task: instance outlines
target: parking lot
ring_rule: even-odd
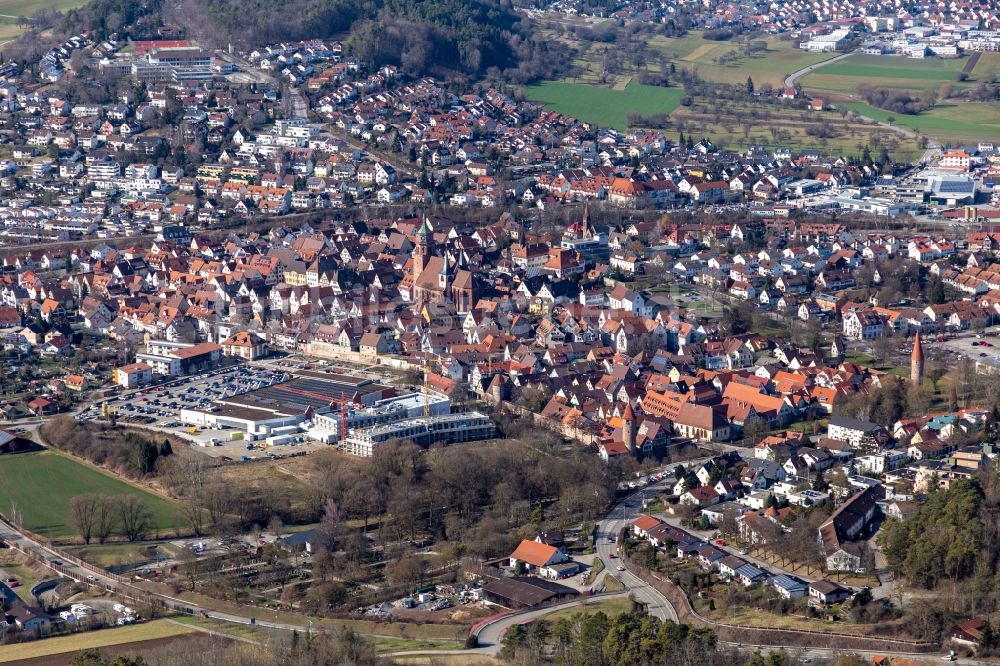
[[[290,377],[282,371],[248,365],[220,369],[200,375],[179,378],[165,384],[109,399],[107,405],[115,410],[119,422],[140,424],[178,430],[193,435],[189,427],[180,423],[180,411],[186,409],[213,410],[213,401],[273,385]],[[99,418],[102,412],[101,406],[92,406],[78,416],[78,420],[84,421]]]
[[[942,336],[928,335],[924,340],[925,355],[930,355],[947,364],[953,364],[962,358],[995,366],[1000,366],[1000,327],[992,327],[984,330],[980,335],[969,332],[956,336],[946,335]]]

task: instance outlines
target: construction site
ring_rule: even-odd
[[[336,446],[353,455],[370,456],[377,446],[393,439],[408,439],[422,446],[494,438],[497,431],[489,417],[478,412],[453,414],[451,399],[426,385],[417,390],[405,390],[350,375],[307,371],[297,373],[284,381],[230,396],[223,394],[204,407],[181,410],[179,417],[182,424],[200,433],[197,441],[203,446],[220,446],[237,440],[249,450],[307,443],[318,443]]]

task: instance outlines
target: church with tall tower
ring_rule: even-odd
[[[915,336],[911,356],[910,380],[915,385],[919,387],[923,384],[924,376],[924,357],[919,330]]]
[[[412,272],[414,284],[426,266],[431,255],[433,242],[433,233],[425,217],[423,222],[416,234],[416,241],[413,253],[413,263]]]
[[[451,303],[457,313],[466,313],[474,307],[480,291],[475,275],[470,271],[460,266],[458,260],[450,261],[448,255],[441,256],[435,255],[434,232],[426,216],[417,232],[412,258],[410,299],[416,309],[420,310],[426,305],[434,303]]]

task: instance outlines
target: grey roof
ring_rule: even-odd
[[[879,425],[869,421],[864,421],[848,417],[840,416],[832,416],[828,425],[834,425],[855,430],[860,430],[864,432],[872,432],[879,429]]]
[[[745,576],[751,579],[765,577],[766,573],[752,564],[747,563],[738,568],[735,573],[740,576]]]
[[[784,574],[779,574],[772,579],[771,583],[778,587],[789,591],[799,589],[804,590],[809,586],[805,582],[794,577]]]

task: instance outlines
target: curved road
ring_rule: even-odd
[[[603,560],[608,571],[615,571],[627,591],[631,593],[637,601],[645,605],[648,613],[662,620],[679,621],[675,610],[663,595],[636,576],[624,569],[617,555],[617,543],[610,540],[616,538],[620,530],[627,527],[643,512],[642,499],[647,493],[651,498],[666,488],[669,483],[666,479],[635,491],[626,497],[608,513],[606,517],[599,522],[595,534],[597,555]]]
[[[807,74],[811,73],[820,68],[846,58],[857,52],[853,51],[848,53],[844,53],[823,61],[805,67],[787,76],[784,80],[785,87],[794,87],[797,80]]]
[[[794,87],[798,79],[821,68],[849,57],[860,52],[856,50],[848,53],[844,53],[826,60],[810,65],[788,75],[784,80],[784,86],[789,87]],[[922,136],[918,132],[883,121],[857,114],[906,138],[917,139]],[[928,137],[923,137],[927,140],[925,152],[921,156],[920,162],[925,164],[935,160],[940,153],[941,149],[940,143]]]

